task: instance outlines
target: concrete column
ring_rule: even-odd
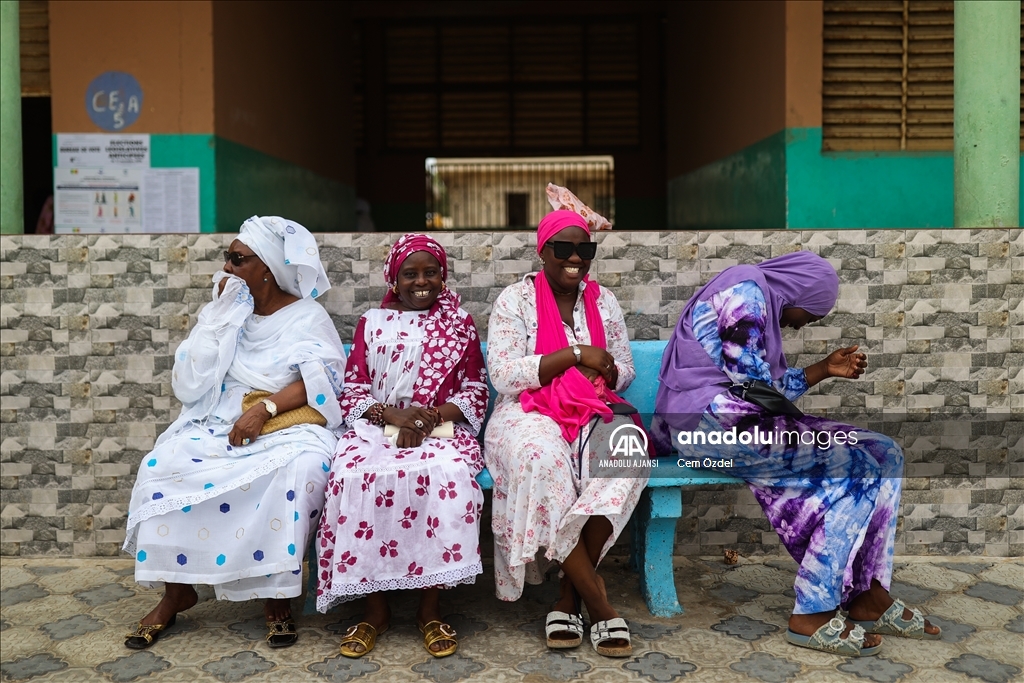
[[[21,108],[20,62],[20,35],[19,2],[4,0],[0,4],[0,232],[5,234],[20,233],[24,231]]]
[[[955,0],[954,5],[954,227],[1010,227],[1019,225],[1020,143],[1020,22],[1021,4],[1019,0]]]

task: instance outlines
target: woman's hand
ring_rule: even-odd
[[[421,445],[426,436],[418,431],[402,427],[397,434],[396,445],[400,448],[415,448]]]
[[[581,361],[578,369],[583,370],[583,367],[589,368],[604,377],[606,385],[613,390],[617,386],[618,372],[614,359],[608,351],[595,346],[584,345],[580,345],[581,355]]]
[[[248,410],[237,420],[228,436],[230,445],[237,447],[252,444],[257,439],[264,424],[270,416],[264,403],[259,402]],[[248,443],[243,442],[248,438]]]
[[[833,352],[823,360],[828,376],[852,379],[857,379],[864,373],[867,365],[866,354],[856,352],[860,345],[853,346],[839,349]]]
[[[422,441],[437,425],[435,411],[416,406],[405,409],[401,409],[388,406],[383,413],[383,417],[386,423],[394,425],[400,428],[398,445],[404,447],[415,447],[420,445]],[[403,432],[408,432],[419,436],[418,440],[409,446],[403,446]]]

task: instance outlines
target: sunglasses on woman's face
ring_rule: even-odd
[[[224,251],[224,258],[225,262],[231,262],[233,266],[238,267],[242,265],[247,258],[256,258],[256,255],[244,255],[235,251]]]
[[[583,260],[591,260],[596,257],[597,247],[597,242],[581,242],[577,244],[567,241],[550,241],[545,244],[551,247],[555,258],[562,260],[569,259],[574,252]]]

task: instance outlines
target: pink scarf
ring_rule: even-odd
[[[566,441],[571,442],[578,436],[580,429],[598,413],[607,422],[613,418],[608,403],[625,403],[610,388],[605,386],[602,378],[598,378],[597,385],[591,382],[574,366],[555,378],[547,386],[522,392],[519,397],[524,412],[536,411],[551,418],[557,422]],[[534,277],[538,326],[535,354],[546,355],[569,346],[559,311],[545,274],[541,272]],[[584,279],[583,298],[587,326],[590,334],[591,345],[606,349],[606,340],[603,322],[597,304],[600,286],[587,275]],[[586,221],[573,211],[559,210],[547,214],[538,225],[537,252],[541,253],[547,241],[560,231],[568,227],[578,227],[591,234]]]
[[[426,407],[444,404],[457,390],[463,379],[456,370],[469,345],[471,336],[475,336],[475,329],[471,332],[466,329],[465,320],[459,311],[460,297],[445,285],[429,311],[427,320],[423,328],[426,341],[424,345],[420,369],[414,386],[412,399],[414,404]],[[388,290],[382,302],[382,306],[400,299],[394,291],[401,266],[408,256],[419,251],[427,252],[436,258],[441,268],[442,281],[446,283],[448,276],[448,263],[446,251],[437,241],[428,236],[420,234],[406,234],[396,241],[384,262],[384,275]]]

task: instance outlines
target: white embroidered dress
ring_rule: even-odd
[[[152,587],[166,582],[213,585],[218,599],[236,600],[294,597],[301,593],[301,563],[310,530],[322,509],[325,483],[342,418],[338,402],[343,382],[344,350],[331,319],[322,306],[310,298],[300,299],[267,317],[253,315],[253,301],[243,281],[229,277],[224,294],[202,309],[196,326],[176,351],[171,387],[184,406],[178,419],[158,438],[154,450],[143,458],[132,494],[124,549],[136,557],[136,581]],[[241,413],[242,396],[250,390],[278,391],[302,378],[309,403],[327,418],[327,428],[308,424],[294,426],[256,438],[249,446],[232,448],[227,437]]]
[[[383,590],[410,589],[473,583],[482,570],[479,545],[479,520],[484,495],[474,477],[484,468],[477,436],[486,411],[488,393],[479,341],[471,318],[461,308],[457,311],[470,337],[469,349],[457,363],[446,361],[449,368],[423,368],[421,361],[426,337],[423,330],[427,314],[371,308],[360,320],[349,360],[342,406],[351,429],[340,437],[327,484],[327,496],[317,541],[318,573],[317,609],[324,613],[337,604]],[[383,435],[383,429],[360,417],[376,402],[403,408],[413,406],[414,387],[421,372],[438,384],[450,371],[462,378],[447,401],[460,407],[469,423],[454,423],[455,439],[427,437],[418,448],[399,448]]]
[[[492,511],[492,529],[494,534],[496,595],[500,600],[513,601],[521,596],[525,582],[536,583],[542,580],[537,551],[546,549],[543,558],[562,562],[578,543],[583,526],[591,516],[605,516],[611,523],[614,531],[602,551],[602,558],[626,525],[648,480],[644,477],[581,478],[575,466],[576,443],[567,443],[554,419],[536,412],[523,412],[518,395],[526,390],[540,388],[539,367],[542,356],[535,353],[538,325],[533,273],[504,290],[494,303],[488,329],[487,364],[491,382],[499,394],[485,431],[484,450],[488,469],[494,479]],[[597,303],[604,325],[607,351],[613,356],[618,372],[617,393],[627,388],[636,376],[623,315],[614,295],[606,288],[601,288]],[[581,285],[573,313],[574,327],[562,324],[569,343],[590,344],[591,339],[585,316]],[[585,427],[582,439],[587,460],[590,449]]]

